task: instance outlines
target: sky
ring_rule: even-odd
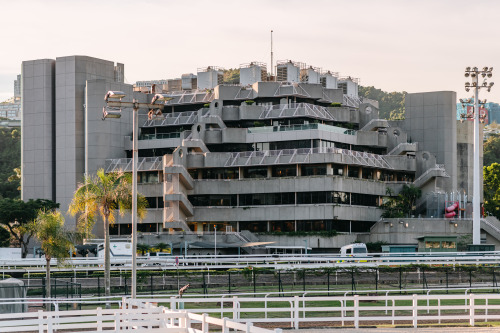
[[[257,0],[248,1],[228,0],[140,0],[38,0],[0,0],[0,41],[0,101],[13,96],[13,82],[21,70],[21,61],[75,55],[87,55],[125,64],[125,79],[129,84],[141,80],[176,78],[185,73],[195,73],[198,67],[217,66],[231,69],[252,61],[270,63],[270,30],[274,31],[274,60],[288,59],[360,79],[361,86],[372,86],[387,91],[417,92],[450,90],[456,91],[459,98],[471,96],[464,89],[464,70],[466,66],[494,67],[492,82],[500,72],[500,25],[497,18],[500,13],[500,1],[492,0],[461,1],[457,0]],[[500,102],[500,79],[498,86],[494,86],[491,93],[482,90],[480,98]]]

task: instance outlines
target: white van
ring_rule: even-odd
[[[366,256],[367,254],[367,249],[366,244],[362,243],[355,243],[353,244],[346,245],[342,247],[341,246],[340,252],[341,256],[345,257],[346,256]]]

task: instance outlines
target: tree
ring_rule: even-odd
[[[500,163],[500,135],[496,134],[491,134],[490,136],[484,144],[483,155],[483,164],[484,166],[488,166],[494,163]]]
[[[151,246],[147,244],[139,243],[137,245],[137,250],[140,251],[142,256],[145,256],[145,253],[151,250]]]
[[[484,182],[483,186],[484,196],[484,208],[486,213],[500,219],[500,163],[494,163],[484,167],[483,170]]]
[[[26,202],[18,199],[3,198],[5,199],[0,199],[0,224],[9,231],[14,244],[21,247],[22,257],[25,258],[28,252],[28,245],[34,232],[28,228],[29,224],[36,218],[39,211],[42,210],[52,210],[58,208],[59,204],[49,200],[42,199],[30,200]]]
[[[389,93],[376,88],[372,86],[367,87],[359,86],[359,96],[364,97],[375,100],[379,101],[379,116],[384,119],[395,120],[404,119],[405,113],[405,96],[406,92],[391,92]]]
[[[29,225],[29,229],[33,232],[34,235],[39,241],[46,260],[46,297],[51,298],[51,288],[50,267],[51,259],[56,258],[58,266],[62,265],[70,255],[70,254],[74,249],[74,242],[81,238],[77,233],[68,231],[64,229],[64,218],[59,211],[45,211],[41,210],[38,214],[37,218]]]
[[[132,176],[121,171],[106,174],[103,169],[99,169],[96,176],[91,176],[85,177],[83,183],[79,185],[69,206],[69,212],[73,215],[80,214],[78,218],[78,226],[81,233],[87,235],[89,234],[93,227],[97,216],[101,217],[103,221],[105,243],[104,248],[104,255],[105,295],[110,297],[110,246],[109,225],[114,223],[117,210],[122,217],[126,210],[131,210],[132,198],[131,188]],[[144,196],[138,194],[137,203],[138,201],[137,210],[139,218],[143,219],[146,213],[147,202]]]
[[[161,242],[155,245],[155,248],[158,249],[159,252],[163,252],[163,250],[164,250],[170,247],[169,246],[169,245],[165,243]]]
[[[0,198],[20,198],[20,192],[18,188],[20,184],[19,180],[15,180],[11,182],[8,181],[9,177],[14,175],[14,169],[21,167],[21,137],[18,129],[12,129],[0,128]]]
[[[228,69],[224,71],[223,76],[223,82],[227,84],[239,84],[240,77],[240,73],[239,69]]]
[[[421,190],[413,185],[403,185],[402,189],[398,195],[395,195],[393,191],[389,188],[387,188],[386,192],[389,197],[380,207],[385,210],[382,214],[382,218],[398,218],[405,217],[409,216],[415,212],[417,200],[421,197]]]

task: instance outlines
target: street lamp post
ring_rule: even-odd
[[[489,92],[494,84],[493,82],[487,83],[486,80],[492,77],[493,68],[484,67],[481,71],[476,67],[467,67],[465,71],[465,77],[470,77],[472,82],[465,82],[465,89],[467,93],[470,89],[474,89],[474,109],[472,114],[461,115],[462,120],[465,118],[473,118],[474,124],[474,139],[473,162],[473,244],[476,245],[480,244],[480,176],[482,172],[480,169],[479,157],[480,141],[479,131],[480,129],[479,122],[484,122],[484,116],[480,115],[479,104],[479,89],[486,88]],[[483,82],[479,83],[479,76],[482,76]],[[470,102],[470,100],[465,101],[461,99],[461,102]],[[482,104],[486,102],[483,100]]]
[[[139,108],[149,109],[148,117],[151,119],[155,117],[160,117],[166,104],[156,104],[157,100],[165,102],[173,98],[163,94],[155,94],[150,103],[140,103],[135,99],[130,102],[121,101],[127,95],[120,91],[108,91],[104,99],[107,105],[103,109],[103,115],[102,120],[109,118],[121,118],[121,108],[132,108],[133,112],[133,141],[132,196],[132,214],[131,218],[132,230],[132,274],[131,297],[136,299],[137,281],[137,214],[137,175],[138,145],[137,136],[138,130],[138,112]]]

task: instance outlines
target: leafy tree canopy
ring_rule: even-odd
[[[483,188],[484,192],[484,204],[485,212],[489,215],[495,216],[496,218],[500,219],[500,163],[492,163],[492,164],[483,168],[484,184]]]
[[[484,166],[488,166],[494,163],[500,163],[500,135],[496,134],[492,134],[487,140],[484,144],[483,151],[483,164]]]
[[[21,163],[21,140],[20,131],[17,129],[1,128],[0,131],[0,198],[20,198],[20,192],[18,188],[20,186],[20,182],[19,178],[11,177],[12,181],[9,181],[9,177],[16,175],[14,169],[20,167]]]
[[[381,217],[388,218],[394,218],[407,217],[414,213],[416,209],[416,205],[417,201],[421,196],[421,189],[412,185],[403,185],[403,187],[399,194],[395,195],[391,189],[387,187],[387,193],[389,197],[387,201],[381,206],[384,211]]]
[[[223,82],[227,84],[239,84],[240,77],[240,73],[239,69],[236,68],[234,69],[231,68],[224,71],[223,78]]]
[[[33,234],[32,230],[29,230],[28,226],[37,217],[39,210],[44,210],[48,211],[58,208],[59,204],[49,200],[42,199],[32,200],[25,202],[19,199],[3,198],[5,199],[0,199],[0,224],[8,230],[15,245],[22,247],[22,255],[24,259],[28,252],[28,245]]]
[[[407,92],[386,92],[376,88],[372,86],[364,87],[359,85],[359,96],[364,97],[375,100],[379,101],[379,114],[380,118],[391,120],[397,120],[404,119],[405,115],[405,101],[404,97]]]

